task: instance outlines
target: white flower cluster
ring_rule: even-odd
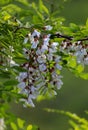
[[[26,70],[25,72],[21,72],[17,78],[19,82],[18,87],[20,91],[20,93],[24,94],[25,98],[21,99],[21,101],[23,101],[25,105],[32,105],[30,106],[34,107],[33,99],[35,99],[39,96],[38,95],[44,94],[48,92],[52,96],[57,94],[55,90],[56,89],[60,89],[63,84],[62,79],[61,81],[62,76],[60,75],[60,71],[62,68],[61,64],[60,66],[61,61],[61,57],[56,55],[57,47],[59,44],[56,42],[51,42],[50,39],[50,34],[46,35],[46,34],[41,35],[41,33],[35,29],[34,30],[34,31],[26,36],[24,40],[24,44],[31,44],[31,49],[25,48],[23,48],[23,53],[26,58],[27,58],[28,62],[25,63],[21,65]],[[49,26],[44,27],[49,30],[51,29],[53,29]]]
[[[82,43],[84,42],[80,41],[73,43],[69,41],[63,41],[60,46],[60,51],[64,53],[68,53],[73,55],[76,56],[77,62],[78,63],[84,65],[88,65],[88,44],[84,44]]]

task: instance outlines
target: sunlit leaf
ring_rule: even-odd
[[[76,62],[76,58],[74,57],[70,57],[68,61],[68,66],[72,68],[75,68],[77,64]]]
[[[88,18],[86,21],[86,28],[88,28]]]
[[[12,130],[18,130],[18,129],[15,123],[12,122],[10,123]]]
[[[80,64],[80,65],[77,66],[76,69],[78,73],[79,73],[83,72],[84,68],[84,66]]]
[[[23,128],[24,126],[25,121],[19,118],[17,118],[17,121],[19,128]]]
[[[39,10],[42,14],[43,11],[48,14],[49,14],[49,12],[46,6],[44,5],[42,0],[39,0]]]
[[[42,5],[42,7],[45,13],[47,13],[49,16],[49,10],[45,7],[47,6]]]
[[[27,130],[32,130],[33,128],[33,126],[32,125],[28,125],[27,128]]]
[[[37,98],[38,103],[39,102],[46,99],[46,97],[42,95],[39,95]]]
[[[70,28],[73,33],[74,33],[80,30],[79,26],[73,23],[70,23]]]
[[[87,80],[88,78],[88,73],[82,73],[81,72],[80,77]]]

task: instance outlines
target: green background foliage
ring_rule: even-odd
[[[58,91],[58,96],[54,98],[51,100],[45,100],[41,102],[36,103],[36,108],[24,108],[23,109],[22,104],[14,104],[14,102],[15,98],[19,99],[19,97],[16,92],[17,92],[16,86],[18,82],[13,77],[17,75],[13,71],[14,68],[9,68],[9,64],[8,66],[9,72],[7,73],[3,71],[0,71],[0,96],[4,99],[7,104],[11,99],[12,97],[12,102],[8,104],[11,106],[10,111],[15,114],[21,118],[21,117],[26,120],[26,123],[39,125],[38,126],[43,130],[59,130],[57,129],[65,130],[69,128],[68,124],[67,123],[67,116],[66,118],[62,115],[57,115],[53,113],[47,113],[41,109],[45,108],[43,107],[55,108],[59,109],[73,112],[85,117],[84,112],[87,108],[88,107],[87,103],[88,93],[87,95],[88,85],[88,81],[74,76],[72,73],[65,69],[64,69],[62,73],[64,77],[63,80],[64,84],[60,91]],[[26,60],[22,57],[21,52],[22,46],[15,43],[18,43],[23,40],[24,36],[27,32],[27,30],[23,29],[17,31],[15,36],[13,35],[12,30],[15,30],[18,25],[20,25],[19,21],[15,21],[15,17],[17,17],[24,25],[26,22],[26,26],[29,28],[33,23],[36,27],[40,28],[43,24],[48,24],[53,25],[53,21],[54,22],[59,19],[53,19],[52,16],[60,16],[59,21],[65,21],[62,17],[66,18],[65,25],[66,26],[70,23],[75,23],[79,25],[85,25],[86,23],[86,27],[88,27],[88,23],[86,21],[88,16],[87,11],[88,13],[88,7],[87,9],[88,1],[86,0],[77,0],[79,1],[74,0],[67,2],[55,0],[44,0],[45,5],[49,8],[51,14],[50,14],[45,6],[42,6],[42,3],[40,2],[39,10],[37,10],[37,6],[33,3],[31,8],[29,3],[34,2],[36,2],[38,7],[38,1],[36,0],[35,1],[31,0],[27,1],[28,0],[11,0],[3,1],[5,0],[0,0],[0,16],[1,16],[0,20],[1,24],[0,25],[2,29],[2,23],[5,30],[0,29],[0,33],[4,32],[3,33],[3,34],[0,38],[2,42],[2,46],[3,46],[8,50],[9,44],[13,45],[16,50],[15,54],[12,54],[12,55],[17,63],[20,63]],[[1,107],[0,108],[0,113],[5,116],[4,109],[6,109],[7,105],[3,106],[1,102],[5,102],[2,99],[0,102]],[[19,126],[19,120],[18,119],[18,124],[16,127],[12,120],[11,126],[13,130],[15,130],[21,126]],[[71,33],[73,34],[74,30],[79,29],[75,24],[70,24],[70,29],[74,28],[73,29]],[[78,66],[77,71],[78,73],[75,75],[77,76],[82,72],[83,68],[80,66]],[[11,26],[8,26],[8,24],[4,24],[4,20],[5,22],[11,17],[11,22],[12,20]],[[72,67],[73,68],[77,67],[76,66],[74,58],[73,61],[68,65]],[[45,16],[49,17],[50,15],[51,21],[46,20],[45,23],[43,20]],[[12,53],[8,51],[3,55],[6,57],[7,55]],[[87,75],[84,74],[84,76],[80,74],[80,77],[84,77],[86,80]],[[47,14],[45,15],[41,15],[43,10]],[[19,70],[18,71],[17,73],[21,71],[20,68],[15,68]],[[27,130],[31,130],[31,126],[29,126]],[[58,28],[61,29],[59,23],[58,24]],[[7,119],[8,117],[8,112],[6,116]],[[86,33],[84,31],[84,37]],[[86,68],[86,73],[88,69],[88,68]],[[20,123],[21,124],[23,125],[23,122]],[[64,4],[64,9],[63,6],[63,2]],[[68,30],[67,34],[69,34]],[[11,118],[13,117],[11,114]],[[56,30],[52,31],[55,32]],[[12,75],[12,77],[9,76]],[[3,87],[4,89],[1,88]],[[66,33],[66,29],[65,32]]]

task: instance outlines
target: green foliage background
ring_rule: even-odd
[[[35,124],[39,126],[41,130],[67,130],[69,127],[67,123],[67,119],[69,119],[63,115],[59,115],[52,113],[48,113],[42,110],[44,107],[55,108],[63,110],[70,111],[74,113],[77,113],[78,115],[86,117],[84,111],[88,109],[87,98],[88,100],[88,81],[86,80],[84,80],[74,76],[74,75],[67,70],[64,69],[63,74],[64,78],[63,79],[64,84],[60,91],[58,92],[58,96],[55,98],[51,100],[44,101],[37,103],[36,104],[36,108],[23,108],[21,104],[14,104],[13,102],[10,104],[12,113],[16,114],[17,116],[21,117],[27,121],[27,123]],[[79,24],[85,24],[86,20],[88,16],[88,10],[87,5],[88,7],[88,1],[86,0],[72,0],[69,2],[65,3],[63,10],[62,7],[62,1],[55,0],[54,3],[53,7],[54,7],[52,11],[56,10],[59,8],[61,10],[59,14],[56,15],[62,16],[66,18],[66,22],[65,23],[66,25],[71,22]],[[30,16],[28,15],[29,11],[28,9],[27,6],[28,6],[24,0],[22,1],[26,4],[22,4],[20,1],[11,0],[7,0],[5,3],[7,5],[7,9],[6,9],[8,12],[12,12],[13,15],[14,13],[14,9],[16,8],[17,13],[15,13],[15,17],[16,15],[19,19],[24,13],[24,18],[23,16],[21,20],[24,22],[25,22],[25,18],[26,17],[26,21]],[[49,3],[53,3],[53,0],[44,0],[45,4],[48,5]],[[0,0],[1,2],[0,6],[2,7],[3,5],[3,11],[5,8],[4,6],[4,0]],[[13,2],[11,3],[14,4],[13,9],[10,5],[9,2]],[[29,0],[29,2],[33,2],[33,0]],[[20,7],[24,9],[22,11],[20,8]],[[17,4],[18,6],[19,7],[15,7]],[[48,7],[51,9],[51,6]],[[61,3],[60,6],[59,5],[59,3]],[[28,12],[26,11],[28,10]],[[37,3],[37,0],[36,1]]]

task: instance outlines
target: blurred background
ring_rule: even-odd
[[[64,85],[62,87],[58,92],[58,95],[54,98],[50,100],[46,100],[39,102],[35,103],[37,107],[33,108],[23,108],[22,104],[16,104],[12,103],[11,106],[11,112],[24,119],[29,123],[37,125],[40,127],[40,130],[68,130],[69,127],[68,118],[63,115],[53,113],[49,113],[44,111],[43,108],[52,108],[69,111],[77,114],[82,117],[86,117],[85,110],[88,110],[88,81],[86,80],[84,80],[74,76],[72,73],[67,70],[63,68],[62,74],[63,76],[63,81]],[[57,10],[59,7],[61,11],[60,12],[58,15],[64,17],[66,20],[65,24],[69,24],[70,22],[84,25],[88,17],[88,0],[69,0],[63,5],[58,4],[62,1],[60,0],[44,0],[45,4],[47,5],[54,2],[53,10]],[[38,2],[38,0],[29,0],[29,2]],[[62,8],[62,5],[64,6]]]

